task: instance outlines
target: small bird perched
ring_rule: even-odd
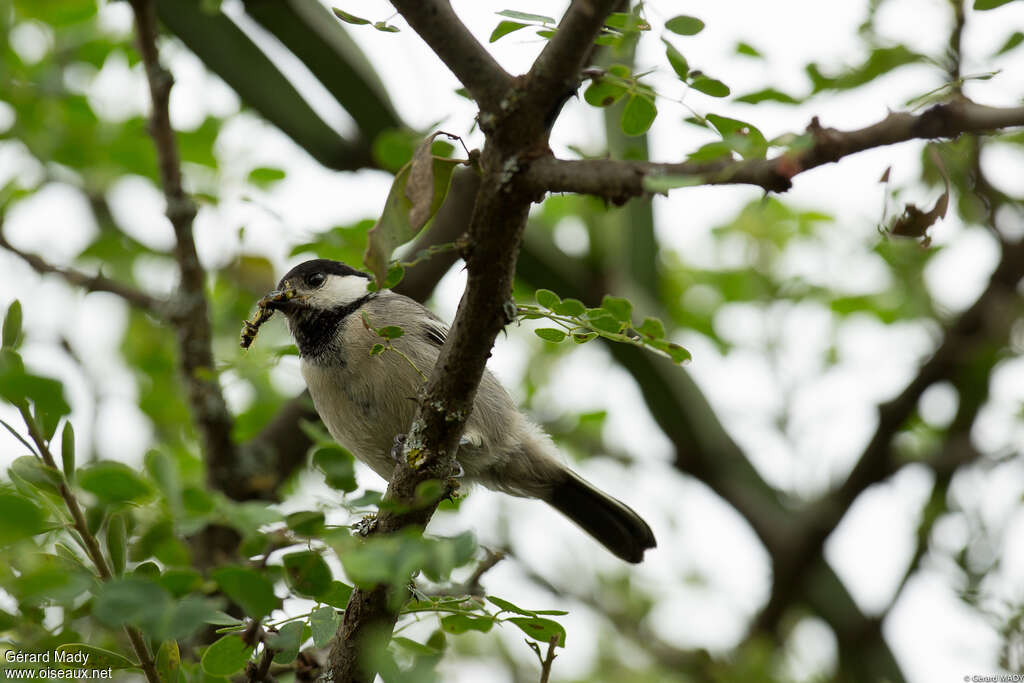
[[[396,436],[405,435],[413,421],[423,377],[431,372],[448,333],[447,325],[415,300],[388,290],[368,292],[369,275],[333,260],[315,259],[296,266],[281,281],[277,289],[262,299],[257,317],[246,324],[242,344],[249,346],[259,325],[270,316],[266,309],[283,311],[300,352],[302,372],[316,408],[332,437],[386,480],[390,478],[396,463],[391,453]],[[506,391],[489,371],[484,371],[456,458],[468,480],[515,496],[539,498],[556,508],[624,561],[640,563],[646,550],[657,545],[651,529],[632,509],[583,480],[560,461],[552,439],[520,412]],[[390,341],[397,353],[369,353],[382,339],[372,328],[401,326],[403,335]]]

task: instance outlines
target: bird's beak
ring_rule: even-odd
[[[280,287],[270,292],[262,298],[259,304],[259,307],[282,311],[286,313],[295,308],[299,301],[298,293],[287,280],[281,283]]]

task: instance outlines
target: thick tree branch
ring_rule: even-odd
[[[166,214],[172,225],[176,240],[174,253],[181,273],[180,291],[172,305],[171,319],[177,331],[182,370],[192,411],[202,442],[211,485],[229,495],[235,494],[239,480],[235,445],[231,439],[232,420],[218,382],[214,367],[209,307],[205,292],[205,273],[197,254],[193,234],[193,221],[197,211],[195,204],[183,189],[178,149],[169,116],[169,97],[173,79],[160,63],[157,47],[156,11],[154,0],[131,0],[136,22],[138,48],[144,64],[152,100],[150,132],[156,146],[161,181],[167,205]]]
[[[816,117],[807,128],[810,146],[772,158],[736,161],[729,159],[701,162],[662,163],[639,161],[599,160],[564,160],[548,157],[533,160],[525,175],[538,194],[545,192],[571,192],[596,195],[617,203],[649,193],[644,184],[646,179],[662,176],[693,176],[700,185],[747,184],[759,186],[767,191],[782,192],[791,188],[793,177],[803,172],[865,150],[915,139],[952,138],[968,132],[980,132],[1024,125],[1024,107],[997,108],[975,103],[964,98],[932,106],[922,114],[892,113],[879,122],[857,130],[843,131],[822,127]]]
[[[496,99],[506,96],[508,81],[504,72],[497,73],[476,42],[462,34],[465,30],[446,4],[436,1],[420,3],[409,0],[393,0],[393,4],[473,92],[475,87],[482,108],[481,127],[488,139],[480,157],[481,178],[468,231],[468,245],[464,253],[468,271],[467,284],[454,322],[422,395],[404,447],[404,457],[392,476],[384,500],[403,503],[402,513],[389,506],[378,515],[375,533],[391,533],[407,526],[424,527],[437,507],[437,499],[425,505],[415,496],[419,485],[428,480],[447,481],[454,471],[454,456],[496,336],[513,317],[509,312],[518,251],[529,208],[537,194],[521,179],[525,161],[546,145],[550,110],[539,106],[502,108]],[[379,586],[370,590],[355,589],[349,602],[342,626],[331,650],[327,675],[335,681],[372,681],[377,670],[365,656],[393,631],[398,614],[393,587]],[[524,102],[544,103],[527,83]],[[597,24],[585,43],[589,47],[601,23]],[[486,73],[477,73],[473,63],[483,63]]]
[[[4,216],[0,215],[0,246],[18,256],[37,272],[41,274],[51,273],[58,275],[71,284],[93,292],[105,292],[117,295],[132,305],[158,317],[166,317],[168,310],[166,302],[134,288],[101,275],[90,275],[76,269],[54,266],[39,256],[16,248],[7,241],[2,228]]]
[[[501,102],[512,85],[512,78],[475,38],[453,11],[448,0],[392,0],[392,4],[416,32],[464,85],[483,111],[498,112],[501,108]]]
[[[544,112],[544,120],[551,126],[563,102],[577,91],[580,81],[580,74],[591,53],[592,46],[608,15],[618,3],[618,0],[574,0],[559,24],[558,29],[537,58],[526,76],[528,90],[519,106]]]

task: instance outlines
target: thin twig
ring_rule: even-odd
[[[105,292],[114,294],[122,298],[130,304],[162,319],[167,315],[167,307],[165,302],[134,288],[101,275],[90,275],[76,269],[52,265],[40,256],[21,250],[8,242],[2,228],[4,216],[0,215],[0,247],[18,256],[39,274],[56,274],[71,284],[93,292]]]
[[[505,95],[512,84],[512,78],[477,40],[453,11],[448,0],[391,0],[392,5],[462,83],[484,111],[498,111]]]
[[[556,657],[555,650],[559,640],[559,635],[555,634],[549,639],[547,651],[545,658],[541,662],[541,670],[540,683],[548,683],[553,662]]]
[[[72,518],[74,528],[78,533],[101,580],[106,581],[112,579],[112,574],[96,538],[89,529],[83,513],[74,493],[67,484],[66,477],[58,467],[46,441],[26,406],[20,405],[18,407],[32,440],[35,444],[45,465],[53,470],[61,473],[61,480],[57,488]],[[160,683],[151,654],[140,632],[135,627],[125,626],[125,630],[147,679],[151,683]]]

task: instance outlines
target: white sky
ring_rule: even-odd
[[[714,323],[739,349],[724,357],[694,332],[680,335],[695,357],[689,368],[731,432],[769,482],[797,496],[814,496],[843,477],[875,427],[874,404],[897,393],[935,343],[934,329],[912,324],[888,326],[857,316],[836,327],[824,307],[805,305],[727,305]],[[634,582],[661,596],[650,623],[669,642],[721,651],[733,646],[770,590],[770,561],[743,520],[699,483],[670,474],[668,444],[644,410],[638,390],[600,348],[586,346],[562,357],[552,383],[533,402],[545,418],[576,410],[609,410],[608,440],[639,462],[629,469],[600,457],[578,467],[585,476],[628,502],[652,523],[660,547],[632,572]],[[217,142],[222,203],[201,211],[195,227],[201,258],[213,268],[243,251],[267,254],[283,273],[287,250],[313,233],[378,214],[388,189],[388,175],[371,171],[341,174],[324,171],[275,129],[244,113],[229,121]],[[53,278],[39,278],[14,257],[0,253],[0,306],[18,296],[26,306],[26,363],[67,381],[77,433],[95,441],[100,455],[138,464],[153,435],[137,407],[133,378],[117,357],[125,306],[111,295],[81,295]],[[695,68],[703,68],[741,94],[769,85],[801,95],[809,87],[801,67],[811,59],[833,71],[866,55],[854,30],[866,13],[864,2],[702,3],[693,6],[662,0],[647,3],[652,26],[682,11],[700,16],[708,28],[695,38],[671,37]],[[820,243],[803,245],[787,256],[786,271],[857,294],[882,289],[887,271],[865,248],[875,237],[884,194],[877,177],[890,165],[896,186],[912,181],[920,172],[920,143],[875,150],[799,176],[785,200],[837,216]],[[997,673],[998,637],[994,627],[963,608],[948,563],[929,557],[885,621],[885,633],[910,681],[960,680],[964,675]],[[911,554],[918,512],[932,484],[926,468],[909,468],[861,497],[827,545],[826,556],[864,610],[877,615],[889,605]],[[474,529],[483,544],[500,542],[508,534],[524,561],[555,584],[581,591],[596,587],[591,571],[622,569],[615,559],[544,506],[480,490],[467,499],[460,514],[437,519],[435,531]],[[943,82],[938,69],[907,66],[852,94],[822,95],[801,106],[733,104],[683,90],[666,67],[657,34],[643,42],[637,65],[659,68],[652,81],[659,93],[695,109],[752,121],[769,137],[803,128],[814,114],[826,125],[847,129],[870,123]],[[471,103],[452,94],[458,84],[399,18],[400,34],[383,34],[361,26],[350,30],[380,73],[403,119],[419,127],[437,124],[479,146]],[[653,201],[661,243],[695,266],[733,264],[742,255],[716,247],[709,233],[760,193],[755,188],[690,188]],[[59,263],[69,263],[96,231],[81,197],[70,185],[54,184],[11,209],[6,220],[9,240]],[[934,243],[945,248],[926,271],[929,289],[951,313],[965,308],[984,287],[997,253],[987,233],[950,219],[933,228]],[[971,16],[965,36],[965,73],[1004,70],[990,81],[968,83],[967,94],[990,105],[1020,102],[1024,48],[996,61],[988,57],[1024,20],[1024,2]],[[1009,519],[998,592],[1019,601],[1010,567],[1024,567],[1018,504],[1024,485],[1024,472],[1014,461],[998,468],[973,468],[955,482],[960,506],[981,509],[997,528]],[[174,125],[188,130],[209,114],[226,115],[238,109],[237,98],[185,50],[169,42],[162,47],[177,79],[171,102]],[[1024,361],[1006,361],[993,378],[992,397],[972,436],[985,451],[1021,450],[1024,430],[1013,416],[1024,400]],[[880,11],[882,37],[930,54],[941,54],[951,21],[946,0],[889,0]],[[141,178],[125,178],[108,195],[116,215],[129,234],[157,249],[172,244],[158,190]],[[145,108],[144,78],[114,57],[97,73],[82,73],[70,84],[87,92],[96,111],[116,120]],[[655,159],[676,161],[707,139],[681,120],[689,113],[680,103],[662,98],[650,143]],[[553,131],[553,149],[567,157],[569,145],[600,148],[600,112],[574,99]],[[573,608],[567,624],[570,645],[554,667],[558,677],[573,677],[586,672],[598,640],[587,610]],[[508,4],[463,0],[454,9],[484,42],[505,8],[558,16],[567,3],[518,0]],[[835,645],[820,624],[808,620],[795,632],[791,672],[802,677],[827,664]],[[525,328],[500,339],[490,366],[513,388],[527,370],[527,349],[541,343]],[[487,575],[502,595],[524,605],[561,606],[524,579],[515,563],[506,561]],[[525,71],[543,44],[524,30],[488,47],[512,74]],[[985,160],[1001,188],[1024,194],[1024,153],[1001,145]],[[328,122],[344,131],[352,123],[299,63],[285,69]],[[29,183],[42,172],[16,143],[0,142],[0,185],[14,175]],[[262,164],[285,168],[289,176],[264,194],[243,183],[249,170]],[[441,283],[434,308],[450,320],[461,291],[461,275],[453,272]],[[48,36],[30,25],[9,37],[23,55],[46,54]],[[923,412],[940,424],[955,407],[949,388],[938,387],[926,397]],[[378,0],[349,0],[339,7],[374,20],[393,17],[391,6]],[[102,9],[111,31],[129,30],[128,5],[114,2]],[[955,551],[967,539],[953,514],[935,533]],[[85,376],[56,346],[61,334],[71,337],[86,366]],[[175,274],[148,268],[145,276],[155,292],[172,288]],[[776,367],[760,352],[760,339],[777,337],[784,350]],[[273,375],[284,387],[301,388],[296,366],[285,362]],[[5,462],[23,454],[20,444],[0,433],[0,458]],[[767,57],[761,62],[733,54],[737,40],[749,42]],[[911,183],[902,198],[924,204],[936,194]],[[233,405],[253,399],[236,379],[227,389]],[[841,362],[823,371],[821,353],[834,342]],[[303,491],[328,502],[331,494],[309,477]],[[505,629],[508,647],[530,658],[517,632]],[[779,434],[775,417],[789,409],[790,434]],[[478,673],[460,668],[452,680],[479,680]],[[211,180],[186,169],[192,187]],[[9,126],[10,110],[0,106],[0,130]],[[517,520],[502,530],[498,509]],[[226,0],[225,9],[238,17],[238,0]],[[366,470],[363,485],[381,487]],[[560,237],[572,244],[571,226]],[[265,40],[257,26],[242,25]]]

